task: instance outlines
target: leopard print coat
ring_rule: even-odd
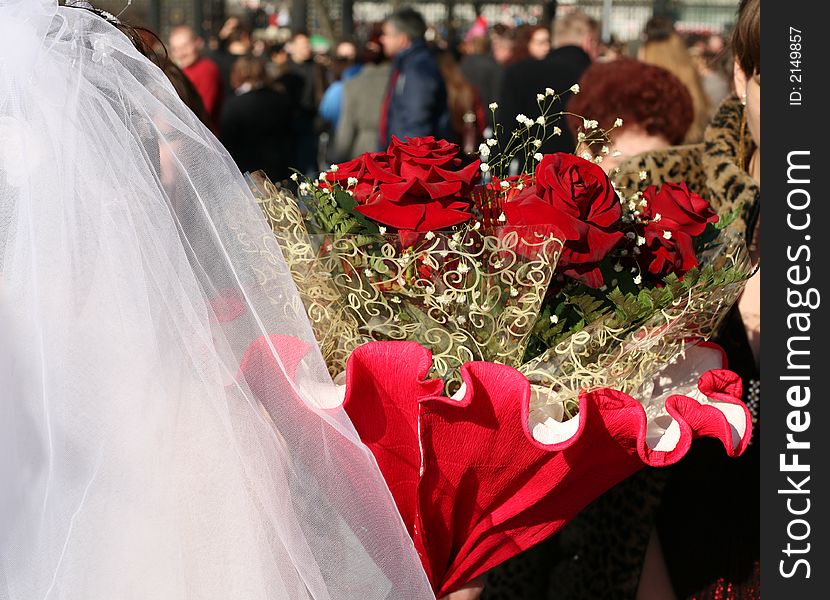
[[[635,598],[646,549],[669,470],[647,468],[605,493],[553,538],[490,571],[487,575],[482,600],[586,600],[609,599],[630,600]],[[739,208],[742,216],[729,226],[740,232],[753,232],[760,204],[760,187],[739,165],[741,156],[750,157],[754,149],[748,132],[742,137],[743,107],[734,95],[723,102],[705,133],[703,143],[647,153],[624,162],[611,176],[617,188],[629,194],[643,189],[646,185],[685,181],[691,190],[706,198],[719,214]],[[640,181],[640,171],[647,171],[647,180]]]

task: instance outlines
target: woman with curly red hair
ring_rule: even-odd
[[[593,154],[603,153],[602,168],[608,173],[626,160],[644,152],[666,149],[683,141],[694,119],[694,110],[691,96],[683,83],[666,69],[628,58],[622,58],[611,62],[593,63],[583,75],[579,83],[580,93],[572,97],[568,105],[568,123],[572,132],[584,130],[583,118],[597,121],[599,127],[610,132],[610,144],[607,152],[603,152],[603,143],[583,144],[578,153],[587,150]],[[622,119],[622,125],[614,127],[618,119]]]

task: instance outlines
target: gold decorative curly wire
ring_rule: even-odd
[[[545,393],[534,394],[535,402],[530,411],[543,410],[546,404],[563,403],[566,418],[576,414],[579,391],[602,387],[611,387],[634,396],[651,383],[656,375],[671,362],[683,354],[688,344],[708,339],[716,332],[728,310],[738,298],[751,271],[750,261],[743,241],[737,236],[723,233],[723,243],[701,256],[701,263],[719,268],[736,267],[743,276],[742,280],[715,285],[696,284],[689,289],[685,296],[674,300],[671,305],[656,312],[642,323],[620,328],[610,326],[607,319],[598,320],[538,357],[522,365],[520,369],[536,387]]]
[[[433,374],[446,380],[452,390],[460,381],[459,369],[464,362],[483,360],[519,367],[563,244],[554,237],[520,229],[503,229],[481,232],[473,227],[453,233],[421,234],[413,247],[402,247],[401,238],[397,235],[359,235],[339,237],[309,235],[296,200],[290,194],[266,182],[258,199],[285,257],[332,375],[342,373],[351,350],[371,340],[414,340],[428,347],[433,352]]]

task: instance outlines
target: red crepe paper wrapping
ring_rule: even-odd
[[[752,431],[749,413],[740,401],[741,383],[738,376],[726,370],[707,371],[699,380],[698,389],[712,400],[742,407],[745,419],[743,435],[737,436],[721,410],[680,394],[668,397],[665,408],[680,427],[680,439],[672,451],[651,450],[646,443],[647,421],[643,406],[631,396],[607,388],[580,394],[578,432],[560,444],[544,445],[534,440],[527,427],[530,386],[526,378],[510,366],[481,362],[465,363],[461,371],[466,390],[460,401],[440,396],[442,381],[426,379],[431,365],[431,352],[413,342],[376,342],[359,347],[348,361],[345,408],[364,442],[375,455],[437,595],[442,597],[496,565],[552,536],[601,493],[647,465],[660,466],[677,462],[688,450],[693,438],[704,436],[719,438],[730,457],[743,453]]]

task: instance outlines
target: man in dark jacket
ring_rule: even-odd
[[[392,15],[384,22],[381,43],[386,54],[393,59],[393,68],[381,108],[379,135],[379,148],[385,149],[393,136],[400,138],[432,135],[440,138],[445,137],[449,129],[449,119],[446,88],[436,62],[424,40],[426,25],[422,15],[410,8],[403,8]]]
[[[570,96],[569,88],[578,82],[584,72],[598,53],[599,43],[599,27],[597,21],[581,12],[573,12],[554,22],[553,49],[543,61],[531,58],[522,60],[508,67],[502,80],[498,116],[499,123],[510,129],[525,126],[516,123],[515,118],[519,113],[535,120],[539,115],[537,94],[545,92],[546,88],[552,88],[565,101],[555,103],[550,114],[554,114],[563,111]],[[562,129],[562,133],[547,140],[538,151],[544,154],[556,152],[573,152],[575,148],[575,133],[568,130],[563,118],[554,124]]]

